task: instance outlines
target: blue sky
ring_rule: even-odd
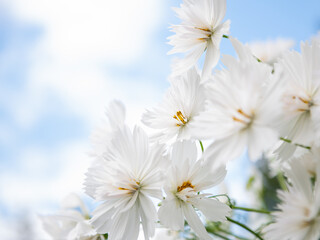
[[[170,8],[179,5],[180,1],[159,0],[155,1],[134,0],[126,1],[128,8],[109,1],[93,1],[91,5],[83,1],[77,2],[72,0],[66,4],[62,1],[52,2],[50,7],[38,0],[33,0],[27,5],[20,0],[13,0],[0,3],[0,183],[0,219],[14,219],[24,211],[45,212],[53,211],[62,197],[70,191],[80,192],[82,187],[81,178],[90,161],[86,155],[90,148],[89,137],[92,130],[99,122],[102,116],[104,106],[113,98],[122,99],[127,106],[130,125],[138,122],[143,109],[150,107],[160,101],[165,90],[168,86],[167,78],[170,73],[170,57],[165,54],[170,48],[166,39],[171,34],[168,29],[169,24],[179,22]],[[231,35],[244,42],[271,39],[279,37],[294,39],[298,43],[315,35],[320,28],[320,2],[315,0],[302,1],[298,0],[292,1],[286,0],[280,1],[228,0],[226,19],[231,19]],[[234,54],[230,43],[224,38],[221,48],[222,54]],[[7,236],[13,236],[8,229]]]

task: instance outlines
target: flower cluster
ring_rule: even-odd
[[[223,22],[226,10],[226,0],[184,0],[180,7],[174,9],[182,23],[172,26],[173,36],[169,37],[169,44],[174,47],[169,53],[187,53],[186,57],[175,61],[169,87],[161,103],[143,114],[142,122],[154,132],[149,137],[142,128],[137,126],[131,129],[125,124],[125,106],[119,101],[112,101],[106,111],[107,121],[104,127],[94,133],[93,163],[86,173],[85,192],[101,204],[91,213],[84,216],[64,213],[57,217],[43,217],[45,229],[56,239],[62,236],[71,239],[119,239],[136,240],[142,227],[145,240],[155,235],[155,229],[160,226],[184,233],[188,225],[190,232],[201,239],[212,239],[212,234],[225,238],[235,235],[224,227],[226,221],[241,226],[259,239],[317,240],[320,236],[320,43],[316,40],[301,43],[301,52],[286,50],[282,41],[279,52],[272,54],[272,61],[255,55],[257,51],[233,37],[229,36],[230,20]],[[268,226],[255,231],[232,218],[232,209],[248,210],[270,215],[269,211],[239,207],[226,195],[228,203],[211,194],[213,187],[223,182],[227,173],[226,166],[229,161],[234,161],[245,153],[254,162],[270,156],[278,162],[276,172],[280,174],[279,183],[286,190],[278,190],[280,201],[272,214],[273,222]],[[221,60],[224,66],[212,73],[219,60],[220,54],[219,45],[223,38],[232,43],[238,57],[224,55]],[[201,69],[196,62],[205,51],[205,61]],[[202,140],[208,141],[208,147],[203,148]],[[58,227],[58,221],[63,221],[62,225]]]
[[[209,199],[207,194],[198,194],[202,191],[220,183],[224,178],[226,171],[224,165],[216,166],[214,160],[208,155],[199,159],[195,142],[186,140],[177,142],[169,147],[159,141],[151,142],[148,136],[141,128],[136,126],[132,132],[126,124],[121,124],[109,133],[110,138],[109,145],[102,154],[98,156],[92,166],[88,171],[85,186],[86,193],[96,200],[103,202],[93,212],[90,222],[97,233],[102,234],[108,233],[109,239],[137,239],[141,222],[146,240],[154,235],[157,220],[160,219],[160,223],[174,230],[183,230],[185,219],[197,234],[203,238],[211,239],[203,224],[196,213],[195,207],[207,215],[209,220],[225,221],[230,211],[229,207],[215,199]],[[154,204],[155,199],[163,200],[162,188],[166,193],[166,197],[162,202],[158,214]],[[119,109],[115,108],[110,112],[109,120],[114,118]]]

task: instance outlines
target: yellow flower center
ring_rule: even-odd
[[[133,183],[131,184],[130,185],[131,188],[118,187],[118,190],[122,190],[129,191],[129,193],[133,193],[141,188],[140,182],[138,181],[132,180]]]
[[[206,37],[200,38],[197,39],[201,41],[206,41],[211,38],[212,33],[213,35],[212,31],[207,28],[195,27],[195,29],[200,30],[201,30],[204,35],[206,35]]]
[[[182,111],[179,111],[176,113],[177,114],[172,117],[178,121],[179,122],[175,125],[179,127],[182,125],[185,125],[188,121],[188,119],[180,112]]]
[[[307,99],[300,97],[292,96],[293,101],[294,100],[296,100],[301,101],[299,102],[305,105],[299,108],[297,108],[297,111],[302,112],[310,110],[310,108],[313,104],[312,100],[311,99]]]
[[[246,113],[241,109],[237,109],[237,113],[236,116],[232,116],[232,118],[234,121],[242,123],[246,125],[247,126],[251,123],[253,118],[253,115],[254,114],[250,115]]]
[[[182,185],[177,187],[177,192],[181,192],[183,190],[187,188],[191,188],[194,189],[194,187],[190,181],[186,181],[185,183],[184,181]]]

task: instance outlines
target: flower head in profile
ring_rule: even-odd
[[[167,91],[163,101],[159,106],[147,111],[143,116],[142,121],[148,126],[157,130],[156,139],[163,143],[171,140],[191,139],[193,135],[190,125],[194,120],[194,117],[204,110],[206,95],[206,91],[205,87],[201,82],[201,80],[196,68],[191,68],[189,71],[178,77],[172,79],[170,88]]]
[[[286,174],[291,183],[288,186],[288,191],[279,191],[278,196],[282,202],[278,206],[279,210],[273,213],[276,221],[265,229],[266,233],[266,240],[276,240],[280,239],[297,240],[303,239],[310,240],[318,240],[320,236],[320,177],[319,179],[320,173],[319,163],[316,169],[316,181],[314,186],[313,186],[310,175],[304,165],[301,159],[293,159],[286,170]],[[319,157],[316,161],[320,161]]]
[[[297,159],[294,161],[299,161],[304,167],[306,169],[310,176],[314,178],[317,177],[317,170],[318,166],[320,163],[320,147],[313,145],[311,148],[311,150],[304,149],[304,153],[298,156],[293,158],[293,159]]]
[[[283,77],[284,95],[283,93],[282,102],[284,119],[281,130],[282,136],[291,140],[292,142],[308,146],[314,143],[320,145],[320,59],[320,43],[313,40],[312,44],[307,43],[301,43],[301,54],[295,51],[287,52],[276,66],[282,71]]]
[[[98,233],[108,233],[111,240],[119,240],[125,239],[130,240],[138,238],[139,230],[141,221],[146,239],[154,235],[157,214],[153,203],[150,197],[162,198],[161,185],[162,187],[162,166],[165,162],[163,156],[163,147],[159,145],[155,144],[151,147],[147,136],[142,129],[137,127],[131,132],[128,126],[124,125],[113,134],[108,153],[103,156],[105,157],[94,163],[87,173],[87,178],[85,182],[85,189],[87,193],[96,200],[104,202],[94,210],[91,222]]]
[[[194,127],[199,135],[198,139],[209,138],[214,138],[216,141],[207,150],[221,154],[221,159],[229,160],[240,156],[247,146],[250,159],[255,160],[259,157],[262,152],[269,149],[278,139],[277,133],[274,129],[279,117],[281,108],[279,102],[280,95],[279,88],[276,89],[277,79],[272,73],[271,67],[266,64],[258,62],[253,56],[248,47],[241,44],[238,40],[232,38],[230,39],[238,54],[239,59],[229,56],[223,57],[223,62],[227,68],[216,73],[214,80],[209,86],[208,95],[208,103],[205,112],[202,112],[194,121]]]
[[[208,194],[198,193],[204,190],[212,187],[220,183],[224,178],[226,174],[225,166],[223,165],[214,168],[209,164],[211,163],[201,159],[197,161],[197,150],[194,142],[188,141],[181,142],[176,142],[173,146],[171,159],[172,161],[172,165],[167,175],[167,179],[165,186],[166,197],[161,206],[158,213],[160,221],[160,223],[174,230],[183,230],[184,226],[184,220],[186,220],[190,226],[201,239],[211,239],[195,210],[194,207],[201,211],[210,221],[225,221],[229,213],[230,209],[227,205],[222,203],[215,199],[207,198]]]
[[[274,64],[282,54],[288,50],[290,50],[295,44],[294,40],[290,39],[287,39],[279,38],[274,40],[260,41],[250,42],[249,46],[253,54],[260,60],[265,63],[272,64]]]
[[[173,46],[173,49],[168,54],[179,53],[188,53],[184,59],[178,61],[174,66],[174,72],[180,74],[196,64],[197,61],[204,52],[207,51],[203,70],[203,74],[208,74],[217,63],[220,55],[219,45],[221,40],[224,35],[229,33],[230,21],[222,23],[226,10],[226,0],[184,0],[180,7],[174,9],[180,19],[182,20],[181,24],[172,26],[172,31],[177,33],[169,38],[169,44]]]
[[[59,239],[74,240],[104,240],[103,235],[98,234],[93,228],[89,221],[90,218],[89,213],[86,207],[82,201],[78,196],[74,194],[69,194],[62,202],[62,209],[58,211],[55,215],[43,216],[40,217],[43,225],[44,230],[54,239],[59,240]],[[80,208],[80,211],[76,210]]]
[[[114,131],[125,124],[126,111],[124,105],[121,101],[117,100],[112,100],[108,105],[105,111],[105,116],[103,119],[103,123],[92,132],[91,139],[92,145],[93,151],[92,149],[91,155],[98,158],[104,155],[108,151],[108,147],[110,143],[113,131]]]

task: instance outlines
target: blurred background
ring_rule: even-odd
[[[138,123],[145,108],[149,108],[161,101],[164,92],[169,85],[167,78],[170,73],[171,56],[166,54],[170,49],[166,39],[170,34],[168,27],[179,22],[171,8],[180,4],[179,0],[125,0],[119,1],[99,0],[0,0],[0,239],[48,239],[47,235],[43,232],[37,216],[43,214],[53,214],[59,207],[59,202],[70,192],[82,193],[84,174],[91,161],[87,154],[90,150],[90,133],[101,122],[105,107],[111,99],[119,99],[125,103],[128,113],[128,123],[132,125]],[[279,39],[286,39],[294,48],[299,49],[299,42],[315,38],[320,28],[320,2],[316,0],[270,0],[266,1],[246,0],[228,0],[226,19],[231,19],[231,35],[244,42],[251,42]],[[243,190],[247,180],[238,175],[246,173],[250,174],[249,164],[239,162],[229,173],[230,190],[237,201],[245,201],[246,196],[238,194]],[[227,39],[222,39],[221,51],[224,54],[235,54]],[[90,205],[92,201],[83,195],[84,199]]]

